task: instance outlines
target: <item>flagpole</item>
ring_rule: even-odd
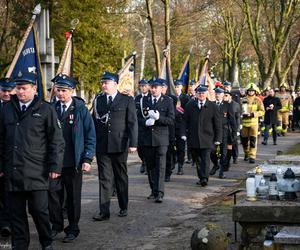
[[[70,23],[70,34],[66,43],[62,56],[58,69],[56,75],[57,75],[63,72],[65,62],[68,54],[68,51],[70,47],[72,40],[73,32],[75,31],[77,24],[78,26],[79,20],[80,19],[74,18]],[[54,83],[52,83],[49,99],[51,101],[53,97],[54,93]]]
[[[79,23],[79,19],[76,18],[71,21],[70,35],[65,46],[65,48],[63,52],[61,60],[56,74],[57,75],[61,73],[64,67],[65,61],[67,57],[68,51],[71,44],[71,40],[74,32],[78,23]]]
[[[27,39],[33,26],[36,19],[37,15],[39,15],[41,11],[41,5],[39,4],[34,8],[32,17],[27,29],[22,39],[17,51],[9,68],[6,74],[6,78],[9,78],[11,75],[19,57]]]

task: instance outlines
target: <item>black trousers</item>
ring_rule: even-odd
[[[174,148],[175,146],[174,144],[170,144],[168,147],[166,155],[166,162],[165,175],[167,176],[171,176],[172,172],[172,171],[175,167],[175,156],[176,152]]]
[[[67,234],[71,233],[77,236],[80,234],[79,223],[81,212],[81,202],[82,180],[82,171],[76,170],[75,167],[66,167],[62,169],[61,181],[62,179],[62,188],[58,190],[49,191],[49,204],[50,220],[52,224],[52,230],[62,231],[64,227],[63,210],[64,192],[64,188],[66,191],[67,215],[69,224],[64,230]]]
[[[8,202],[9,202],[8,196],[8,192],[5,191],[5,182],[4,177],[0,177],[0,229],[4,227],[10,227],[10,220],[11,222],[9,206]]]
[[[210,159],[210,155],[211,149],[207,149],[207,148],[204,149],[194,148],[189,149],[191,150],[192,156],[195,161],[197,168],[197,173],[198,177],[200,180],[204,179],[208,180],[209,175]]]
[[[182,165],[184,164],[185,152],[185,144],[186,144],[184,140],[177,136],[176,137],[176,148],[177,162]]]
[[[110,201],[112,192],[113,184],[114,182],[116,190],[119,206],[122,210],[128,208],[128,182],[127,165],[128,151],[120,153],[97,153],[97,158],[99,181],[99,199],[100,213],[106,215],[110,215]]]
[[[160,193],[164,196],[164,181],[165,177],[166,159],[166,155],[168,147],[169,146],[158,146],[154,147],[150,146],[146,146],[146,163],[148,175],[148,179],[151,190],[155,197]]]
[[[139,157],[142,161],[142,163],[145,163],[145,147],[143,146],[138,146],[137,149],[138,155]]]
[[[238,145],[238,139],[236,139],[233,141],[232,148],[232,157],[235,161],[237,159],[239,154]]]
[[[48,207],[48,195],[47,190],[42,190],[38,191],[31,191],[9,192],[10,210],[11,215],[12,219],[11,221],[12,231],[12,246],[14,250],[24,250],[28,249],[30,241],[30,235],[27,215],[26,208],[26,204],[28,201],[28,210],[32,217],[36,227],[39,236],[39,240],[42,246],[45,247],[52,244],[51,234],[51,230],[49,218]]]

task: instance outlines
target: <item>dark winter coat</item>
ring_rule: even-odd
[[[21,113],[19,102],[16,95],[13,95],[10,101],[3,108],[0,117],[0,172],[3,172],[6,180],[7,190],[12,191],[23,191],[44,190],[48,190],[48,178],[49,172],[54,172],[59,173],[61,172],[64,149],[64,142],[60,123],[57,118],[57,115],[54,109],[50,104],[35,97],[27,109],[25,113]]]

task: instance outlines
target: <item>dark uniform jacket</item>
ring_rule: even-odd
[[[267,96],[268,97],[264,98],[263,102],[265,110],[264,123],[269,125],[270,124],[277,124],[277,113],[279,109],[281,109],[282,106],[279,98],[274,96],[275,97]],[[273,110],[267,110],[266,108],[270,106],[272,103],[274,106]]]
[[[179,97],[179,99],[181,103],[181,106],[184,110],[186,106],[186,105],[189,101],[189,99],[190,99],[188,95],[184,94],[180,94]]]
[[[106,94],[102,93],[97,96],[94,102],[94,111],[93,116],[95,124],[97,141],[96,146],[96,153],[118,153],[125,152],[130,147],[137,147],[138,132],[138,128],[135,104],[134,100],[132,97],[122,94],[118,92],[113,101],[111,105],[110,109],[108,109],[107,100]]]
[[[137,110],[137,114],[141,108],[141,105],[140,105],[142,97],[142,94],[140,94],[136,96],[135,98],[136,112]],[[138,123],[138,144],[140,147],[141,143],[140,143],[142,139],[141,137],[143,133],[144,126],[140,126]],[[151,93],[148,93],[145,97],[145,98],[151,95],[149,94]]]
[[[189,148],[193,148],[206,149],[214,147],[214,142],[222,142],[222,124],[220,116],[216,106],[213,102],[206,100],[205,104],[201,110],[199,109],[198,104],[198,100],[191,99],[188,103],[186,107],[184,116],[186,125],[187,133],[187,143]]]
[[[296,97],[294,102],[293,103],[293,111],[294,115],[298,115],[299,117],[300,111],[300,97]]]
[[[57,114],[50,104],[35,97],[23,115],[21,112],[19,102],[16,95],[13,95],[10,101],[3,107],[0,118],[0,172],[3,171],[6,178],[7,190],[12,191],[21,191],[44,190],[48,190],[48,178],[49,172],[53,172],[60,173],[61,171],[64,148],[64,142],[62,134],[61,126],[57,118]]]
[[[222,126],[222,130],[225,129],[229,130],[228,131],[227,136],[230,137],[230,141],[232,142],[236,137],[237,133],[237,125],[234,112],[233,110],[232,101],[231,103],[227,102],[221,102],[219,106],[217,104],[217,108],[220,113],[221,120]]]
[[[142,138],[141,145],[146,146],[169,146],[169,126],[174,124],[175,115],[174,110],[174,104],[172,98],[171,98],[162,94],[154,108],[153,104],[152,106],[152,101],[151,96],[147,97],[148,98],[143,98],[143,104],[142,102],[143,110],[144,114],[143,115],[140,109],[138,112],[138,118],[139,126],[143,126],[143,133],[141,137]],[[154,122],[156,123],[152,126],[146,126],[147,114],[148,110],[157,110],[160,114],[159,119]]]
[[[232,105],[233,112],[235,117],[236,123],[236,131],[239,131],[240,130],[240,126],[241,112],[240,104],[233,100],[232,100],[230,104]]]
[[[95,154],[96,142],[96,137],[94,123],[92,118],[85,104],[84,100],[78,97],[72,97],[72,103],[61,119],[64,126],[66,122],[71,128],[70,135],[71,135],[69,139],[73,145],[74,149],[74,159],[75,165],[74,165],[77,169],[81,169],[82,162],[91,163]],[[56,110],[59,115],[61,111],[61,105],[59,100],[54,105]]]

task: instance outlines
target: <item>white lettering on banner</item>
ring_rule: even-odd
[[[34,47],[30,48],[26,48],[26,49],[22,51],[23,56],[25,56],[29,54],[34,54],[35,52],[35,51]]]

